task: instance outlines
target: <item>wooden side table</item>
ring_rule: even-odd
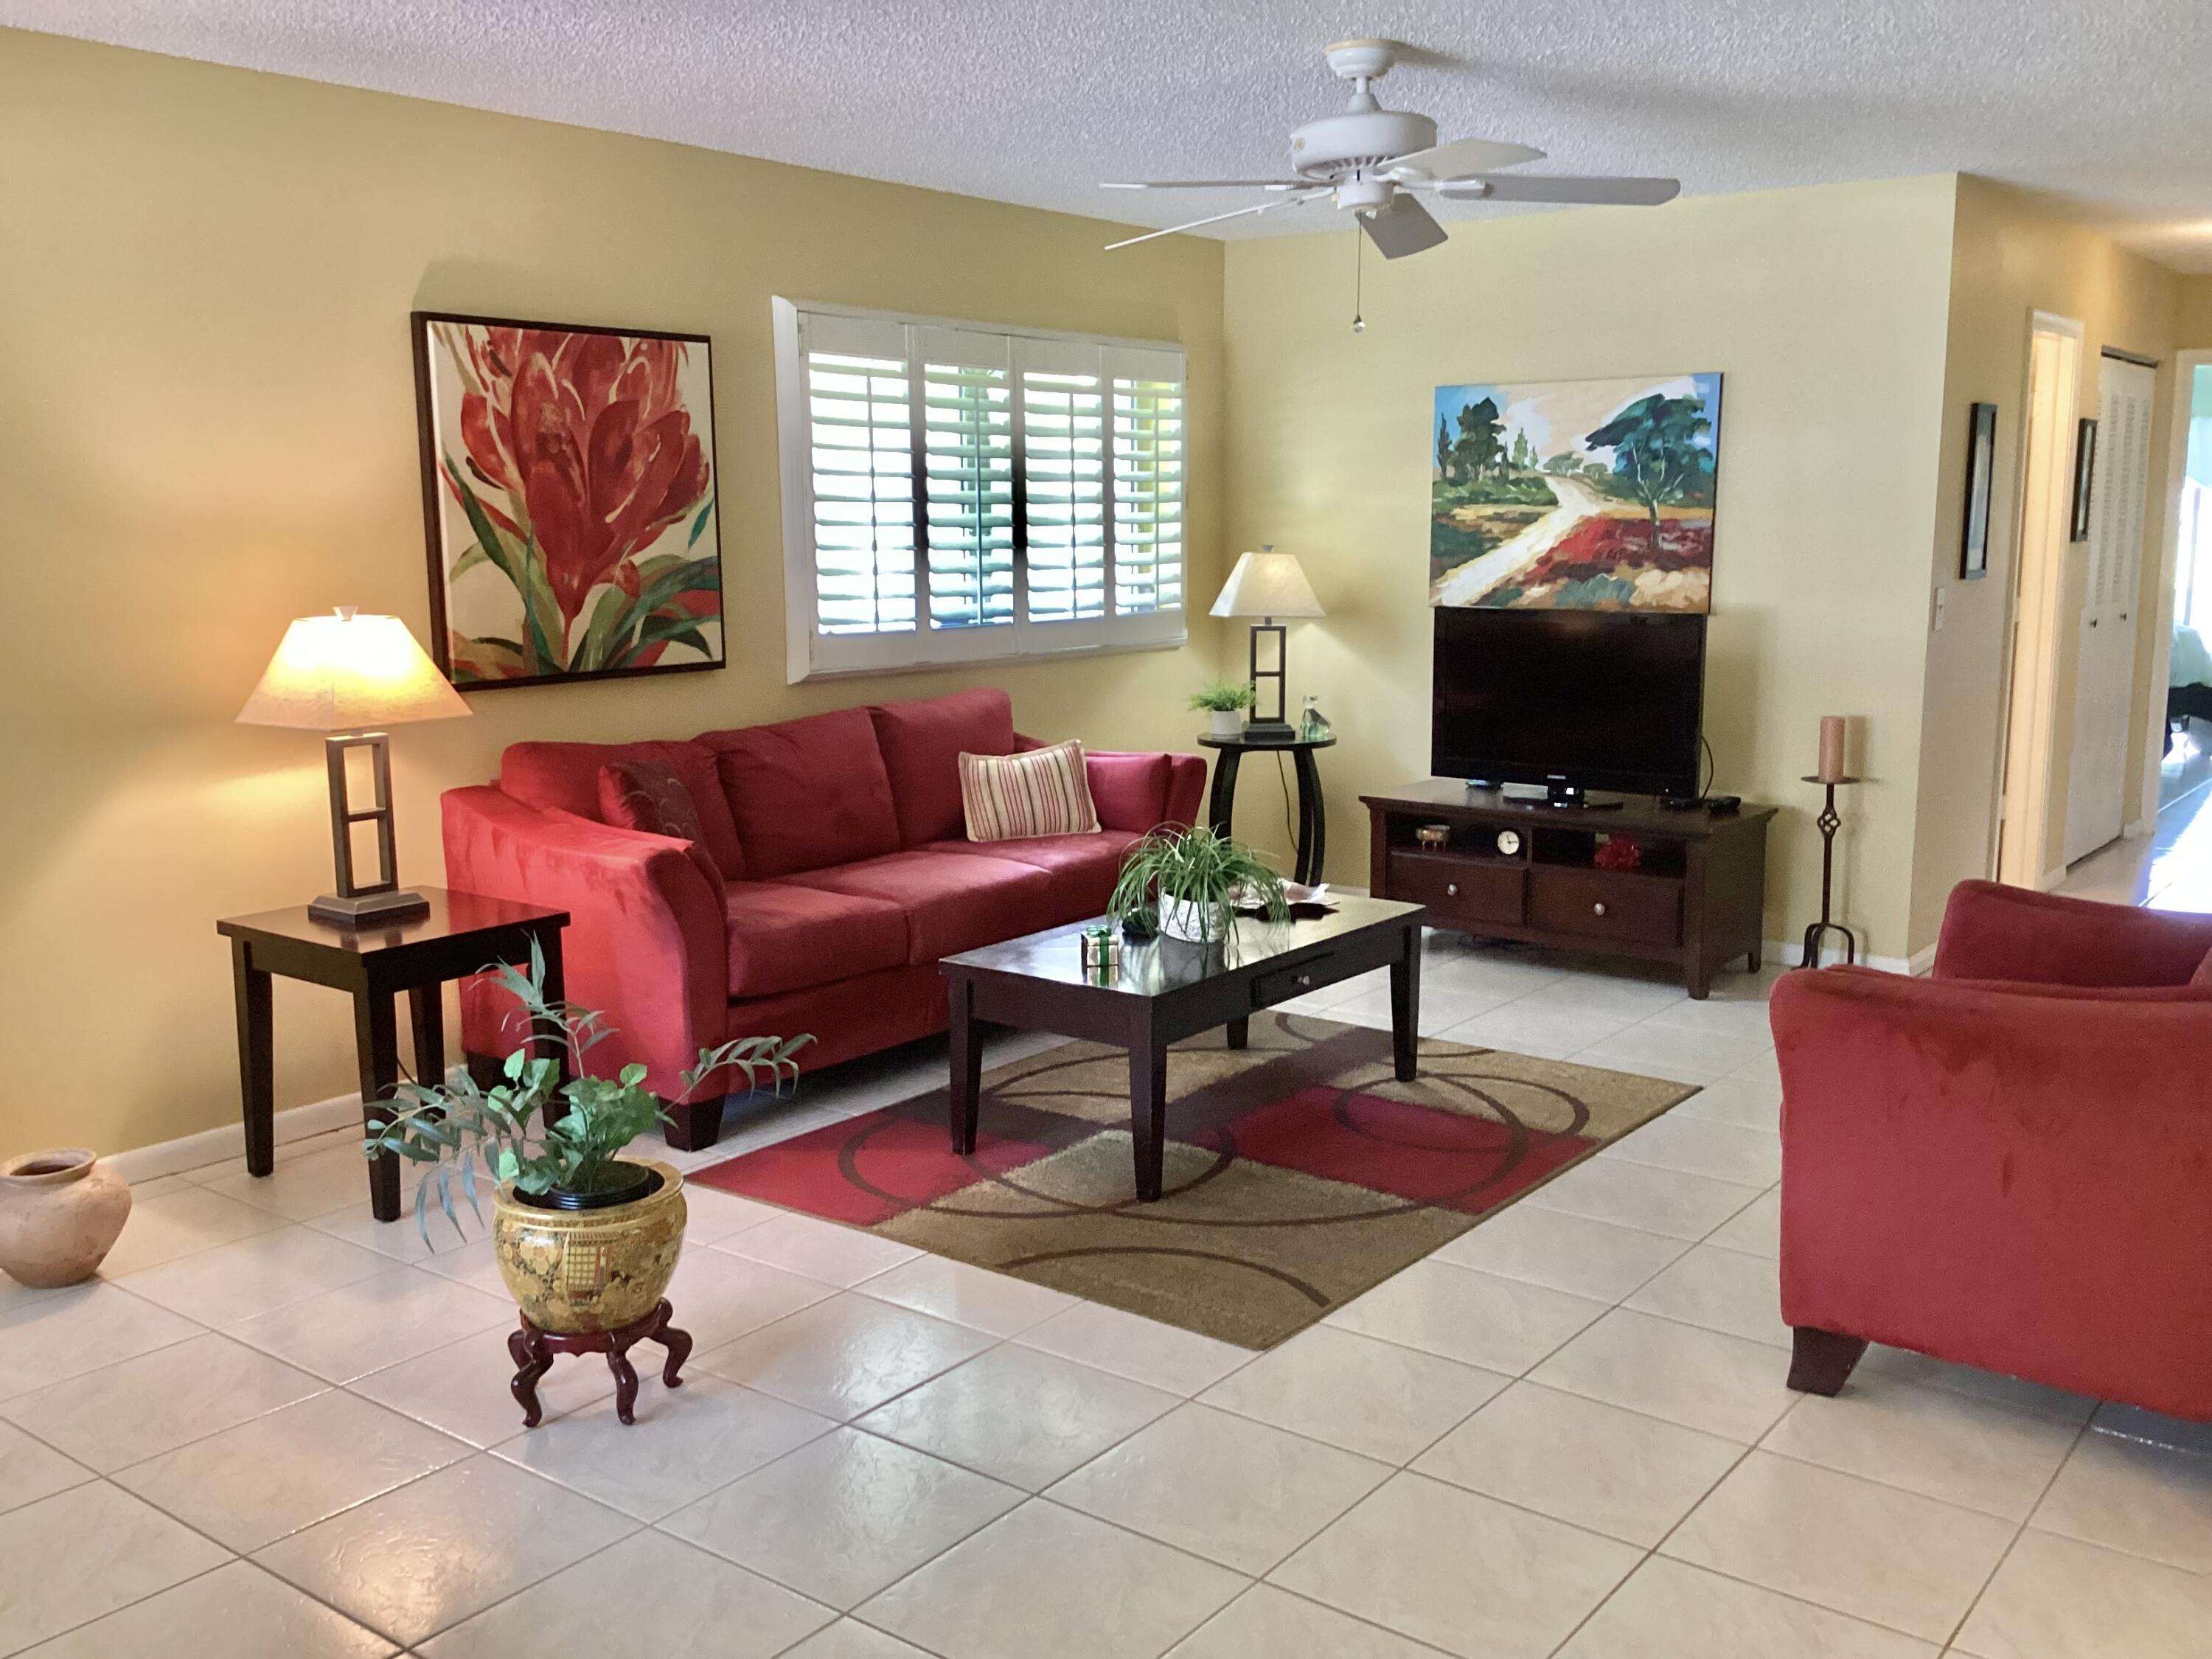
[[[498,963],[526,964],[534,940],[544,954],[547,999],[557,1001],[563,996],[561,937],[568,913],[473,894],[422,887],[428,914],[356,930],[314,921],[304,905],[217,921],[217,931],[231,941],[247,1169],[258,1176],[274,1170],[272,976],[280,975],[347,992],[351,994],[365,1128],[372,1130],[392,1115],[385,1108],[399,1082],[395,996],[404,991],[409,1000],[416,1078],[435,1084],[446,1071],[441,986]],[[379,1221],[395,1221],[401,1214],[398,1158],[387,1152],[369,1164],[372,1212]]]
[[[1291,752],[1297,774],[1298,823],[1294,881],[1311,885],[1322,878],[1325,850],[1325,810],[1313,752],[1334,744],[1335,738],[1269,740],[1206,734],[1197,739],[1202,746],[1217,751],[1208,804],[1208,825],[1216,834],[1226,836],[1230,832],[1239,762],[1245,754]]]

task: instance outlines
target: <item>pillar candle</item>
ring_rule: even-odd
[[[1846,726],[1846,718],[1837,714],[1820,717],[1820,731],[1818,777],[1824,783],[1840,782],[1846,775],[1844,757]]]

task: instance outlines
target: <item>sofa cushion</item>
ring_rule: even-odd
[[[2208,951],[2193,973],[2189,983],[2192,988],[2212,988],[2212,951]]]
[[[1015,740],[1010,696],[1000,688],[984,688],[929,699],[874,706],[868,709],[891,787],[902,846],[910,847],[961,836],[963,823],[958,756],[963,752],[999,757],[1014,752]]]
[[[1091,796],[1082,744],[1073,740],[1017,755],[986,756],[963,753],[957,757],[967,839],[980,842],[996,842],[1052,836],[1094,833],[1101,827]]]
[[[726,879],[744,879],[750,872],[721,788],[711,750],[692,742],[643,741],[635,743],[525,742],[508,745],[501,758],[498,787],[510,798],[541,811],[563,811],[595,822],[607,822],[601,806],[598,776],[602,767],[638,760],[663,763],[673,769],[691,797],[701,822],[702,848]]]
[[[895,902],[813,887],[742,881],[727,886],[729,993],[734,998],[764,996],[824,984],[907,963],[908,930],[904,913]]]
[[[1136,831],[1107,830],[1091,834],[1046,837],[994,843],[978,843],[950,840],[932,844],[927,850],[987,857],[1025,864],[1046,872],[1051,878],[1050,914],[1037,923],[1041,927],[1103,914],[1119,875],[1123,852],[1139,837]]]
[[[1089,786],[1101,824],[1139,831],[1158,827],[1167,817],[1167,798],[1173,770],[1172,757],[1165,753],[1103,753],[1086,751],[1085,761]]]
[[[1047,871],[1001,858],[908,848],[887,855],[792,876],[790,884],[889,902],[904,910],[907,922],[907,961],[918,964],[1054,925],[1053,879]]]
[[[763,881],[873,857],[896,850],[900,842],[890,786],[867,710],[854,708],[767,726],[702,733],[696,741],[715,753],[724,795],[751,877]]]

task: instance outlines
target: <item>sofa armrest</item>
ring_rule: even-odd
[[[2000,980],[2059,985],[2150,986],[2185,984],[2212,950],[2212,916],[2179,915],[2039,893],[1986,881],[1967,881],[1953,889],[1943,919],[1933,974],[1938,979]]]
[[[2212,1000],[2185,993],[2159,999],[2076,990],[2051,994],[1826,970],[1785,975],[1771,994],[1771,1016],[1784,1089],[1781,1308],[1787,1322],[1878,1340],[2102,1396],[2127,1378],[2203,1378],[2212,1359],[2212,1209],[2203,1200],[2212,1179]],[[2191,1396],[2169,1392],[2165,1410]]]
[[[568,910],[572,917],[562,946],[566,994],[572,1003],[603,1012],[613,1034],[587,1057],[593,1073],[609,1076],[633,1060],[648,1066],[647,1086],[667,1098],[681,1091],[680,1072],[696,1062],[699,1049],[721,1042],[727,1003],[726,919],[705,872],[678,842],[523,805],[493,787],[449,790],[441,799],[447,880],[455,888]],[[482,979],[463,982],[464,1042],[471,1052],[503,1055],[513,1045],[513,1031],[502,1030],[506,998]]]

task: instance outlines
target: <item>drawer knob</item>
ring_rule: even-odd
[[[1607,906],[1601,901],[1594,902],[1593,914],[1597,916],[1601,917],[1607,914]]]
[[[1446,888],[1447,896],[1457,896],[1459,890],[1456,883],[1448,883]]]
[[[1294,975],[1293,982],[1302,988],[1311,988],[1314,982],[1313,976],[1310,974],[1300,974]]]

